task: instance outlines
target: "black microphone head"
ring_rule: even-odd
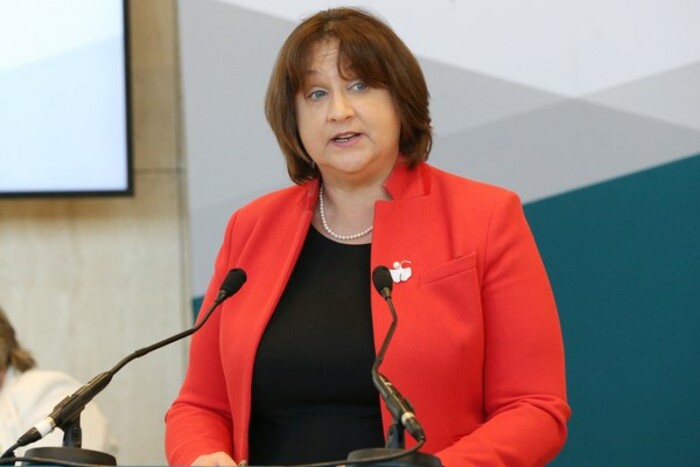
[[[386,299],[390,297],[392,291],[393,285],[393,281],[389,270],[385,265],[380,265],[374,269],[372,276],[373,284],[375,288],[381,296]]]
[[[236,268],[229,271],[221,285],[220,290],[219,299],[224,300],[237,292],[247,280],[247,276],[244,270]]]

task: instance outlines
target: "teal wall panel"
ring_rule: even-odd
[[[196,320],[204,299],[204,295],[199,295],[201,296],[197,296],[192,299],[193,321]]]
[[[568,441],[562,453],[552,464],[556,466],[619,466],[700,465],[700,154],[673,163],[526,205],[525,210],[549,273],[557,300],[565,342],[569,399],[573,410]]]

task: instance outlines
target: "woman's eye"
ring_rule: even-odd
[[[366,83],[362,82],[355,82],[357,83],[353,83],[352,88],[357,91],[363,91],[367,89],[368,87],[368,85]]]
[[[326,91],[319,90],[315,90],[311,92],[310,92],[308,96],[311,100],[318,100],[324,97],[326,93],[324,92]]]

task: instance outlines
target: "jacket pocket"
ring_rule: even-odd
[[[465,272],[476,268],[477,253],[474,252],[467,255],[461,256],[444,263],[432,267],[423,271],[420,276],[420,285],[427,285],[441,280],[463,272]]]

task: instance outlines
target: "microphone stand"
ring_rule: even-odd
[[[77,391],[63,399],[54,409],[51,417],[55,425],[53,429],[60,428],[64,433],[62,447],[40,447],[29,449],[25,452],[25,457],[32,458],[49,459],[58,461],[73,462],[84,464],[117,465],[116,458],[108,453],[82,448],[82,430],[80,424],[81,414],[87,404],[108,385],[114,375],[129,362],[165,344],[159,344],[137,351],[121,361],[111,370],[100,374],[95,377]],[[39,434],[33,429],[24,434],[11,450],[34,442]]]
[[[393,421],[388,430],[387,434],[387,438],[386,447],[389,448],[403,449],[405,446],[405,435],[404,433],[405,429],[398,419],[395,417],[393,417]]]
[[[386,448],[371,448],[352,451],[348,456],[348,467],[356,466],[352,461],[360,461],[379,456],[397,455],[403,451],[407,452],[407,456],[401,456],[393,460],[381,461],[372,465],[387,467],[408,467],[413,466],[436,467],[442,467],[440,460],[434,455],[418,452],[409,452],[405,450],[404,419],[408,411],[413,417],[413,407],[393,386],[385,376],[377,371],[380,366],[397,326],[398,319],[391,298],[391,291],[393,283],[390,273],[385,266],[378,266],[373,273],[373,282],[376,289],[387,303],[392,315],[392,321],[372,367],[372,375],[373,383],[380,393],[392,415],[393,421],[388,430]],[[413,426],[412,434],[420,444],[425,443],[425,436],[420,425],[410,425],[409,430]]]
[[[82,445],[82,431],[80,423],[80,415],[74,419],[64,424],[63,431],[64,431],[63,444],[64,447],[75,447],[80,448]]]
[[[38,447],[27,450],[24,457],[50,460],[55,461],[65,461],[71,463],[102,465],[112,466],[117,464],[116,457],[104,452],[82,448],[82,431],[80,423],[80,413],[77,416],[57,427],[61,428],[64,432],[62,447]]]
[[[202,327],[220,304],[239,290],[248,278],[242,269],[232,269],[228,273],[214,302],[200,322],[191,328],[144,348],[137,350],[120,361],[110,370],[99,374],[72,394],[66,397],[55,406],[51,415],[21,436],[0,458],[0,465],[5,464],[4,459],[14,458],[14,450],[37,441],[56,428],[64,430],[63,447],[38,447],[27,450],[24,456],[31,463],[35,459],[45,465],[54,459],[57,465],[117,465],[116,458],[106,453],[82,448],[82,430],[80,426],[80,415],[86,405],[108,385],[114,375],[128,363],[155,350],[191,335]]]

